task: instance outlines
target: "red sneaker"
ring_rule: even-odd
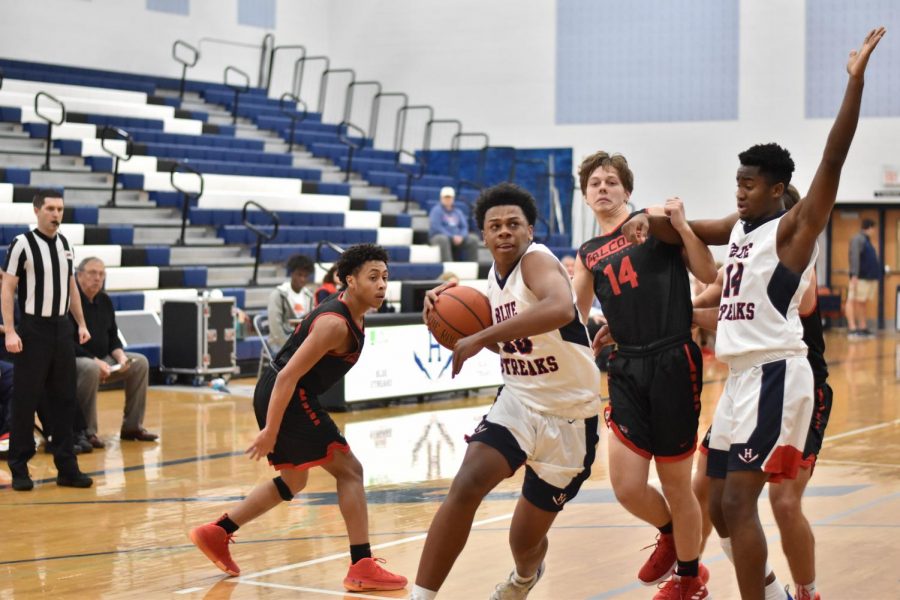
[[[705,585],[700,576],[694,577],[685,576],[681,577],[674,575],[673,577],[661,585],[659,590],[652,600],[702,600],[710,598],[709,593]]]
[[[240,575],[240,569],[233,560],[228,547],[228,543],[234,543],[234,535],[226,533],[224,529],[213,522],[190,529],[189,536],[192,542],[219,568],[230,576],[236,576]]]
[[[643,585],[649,586],[657,584],[672,575],[677,561],[676,553],[673,534],[657,534],[657,543],[645,548],[655,547],[654,551],[641,568],[638,574],[638,578]]]
[[[407,578],[390,572],[379,565],[386,560],[379,558],[365,558],[351,565],[343,582],[345,589],[354,592],[379,591],[386,591],[403,589],[407,584]]]
[[[709,582],[710,576],[710,572],[708,568],[702,563],[700,563],[698,569],[698,576],[703,583],[706,584]]]

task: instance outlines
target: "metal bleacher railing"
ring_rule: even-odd
[[[101,132],[100,140],[102,149],[113,158],[113,173],[111,189],[111,197],[108,205],[111,207],[116,207],[116,196],[118,184],[119,168],[120,160],[128,162],[133,154],[133,141],[131,135],[127,132],[119,128],[108,126],[104,126]],[[107,140],[109,140],[111,135],[116,137],[121,140],[125,141],[125,151],[122,155],[114,149],[106,145]]]
[[[59,100],[47,92],[39,91],[34,98],[34,111],[36,115],[47,123],[47,128],[45,157],[45,161],[41,168],[43,170],[51,170],[50,160],[52,143],[52,131],[54,125],[61,126],[66,120],[66,112],[65,105]],[[58,119],[53,118],[40,112],[40,98],[46,98],[56,104],[60,111],[60,115]]]
[[[174,189],[182,194],[182,219],[179,239],[175,243],[180,246],[185,245],[185,237],[187,221],[189,220],[190,200],[192,195],[197,201],[203,195],[205,184],[203,174],[192,167],[177,161],[172,166],[170,172],[170,184]],[[195,174],[199,180],[199,190],[196,194],[181,187],[176,182],[176,175],[180,170]]]
[[[253,272],[250,284],[256,286],[258,279],[258,272],[261,254],[261,248],[263,241],[273,241],[277,236],[279,231],[280,221],[277,213],[266,208],[262,205],[252,200],[248,200],[243,206],[241,215],[243,225],[256,235],[256,245],[255,258]],[[257,226],[250,221],[248,217],[248,209],[253,206],[268,216],[270,219],[271,232]]]

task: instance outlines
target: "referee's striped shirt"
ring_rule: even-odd
[[[22,314],[40,317],[65,317],[69,310],[70,278],[73,274],[73,255],[72,248],[64,236],[58,233],[54,238],[48,238],[37,229],[15,236],[8,250],[4,272],[19,278],[18,291],[18,304]]]

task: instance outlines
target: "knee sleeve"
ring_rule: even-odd
[[[279,476],[272,479],[278,491],[280,496],[283,500],[288,502],[292,500],[294,496],[289,487],[284,481],[281,476]]]

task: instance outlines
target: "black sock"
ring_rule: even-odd
[[[352,564],[355,564],[359,561],[365,558],[371,558],[372,555],[369,542],[364,544],[350,545],[351,559]]]
[[[670,520],[670,522],[663,526],[658,528],[660,533],[663,534],[672,534],[673,530],[673,524]]]
[[[228,534],[232,534],[239,529],[239,525],[232,521],[227,515],[223,515],[215,524],[220,527],[224,529]]]
[[[678,560],[677,563],[676,574],[680,576],[697,577],[699,568],[699,556],[698,558],[690,561],[684,561]]]

